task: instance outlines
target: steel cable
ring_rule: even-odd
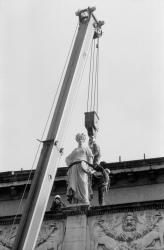
[[[23,199],[24,199],[27,188],[30,181],[30,180],[34,166],[35,163],[39,152],[40,148],[45,132],[47,128],[48,123],[50,119],[51,113],[52,115],[52,111],[54,107],[54,106],[61,84],[68,60],[69,57],[72,49],[75,38],[78,28],[79,25],[77,23],[74,33],[70,46],[69,51],[66,58],[64,66],[62,72],[57,88],[56,92],[54,96],[52,104],[49,112],[48,117],[45,124],[42,134],[39,145],[36,152],[29,175],[20,201],[16,211],[16,214],[13,220],[13,222],[9,231],[9,233],[7,241],[9,241],[9,246],[10,244],[10,239],[12,232],[14,226],[17,218],[18,216],[18,211],[21,214],[23,206],[22,205]]]
[[[93,94],[95,85],[94,87],[95,83],[94,85],[95,74],[94,76],[95,67],[95,62],[94,64],[95,56],[95,38],[94,40],[93,50],[92,63],[92,77],[91,92],[91,106],[90,111],[94,109],[94,105],[93,107],[94,103],[94,95]]]
[[[89,76],[89,81],[88,88],[87,103],[87,113],[89,110],[89,105],[90,93],[91,83],[92,69],[92,64],[93,50],[93,41],[92,39],[91,50],[90,57],[90,61]]]

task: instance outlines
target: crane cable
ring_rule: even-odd
[[[90,55],[90,60],[89,77],[88,91],[87,98],[87,112],[94,111],[96,111],[98,114],[99,90],[99,38],[92,40],[92,43]]]
[[[30,184],[30,180],[33,172],[34,165],[38,156],[39,151],[42,143],[41,141],[42,141],[49,122],[50,120],[51,115],[54,108],[57,97],[59,93],[59,89],[61,88],[61,85],[65,70],[68,63],[68,60],[70,56],[73,46],[77,32],[79,25],[77,23],[74,33],[69,49],[62,72],[57,88],[56,92],[54,96],[52,104],[43,130],[39,145],[38,146],[34,159],[32,163],[32,167],[31,167],[25,187],[16,211],[16,213],[14,217],[13,222],[9,231],[9,233],[4,240],[6,240],[5,246],[9,245],[10,247],[10,243],[12,236],[12,235],[14,228],[15,223],[16,225],[18,215],[18,211],[21,214],[23,207],[22,203],[26,193],[28,185]],[[59,160],[60,162],[61,158],[61,156]]]
[[[99,39],[98,37],[97,44],[97,48],[96,63],[96,81],[97,95],[97,104],[96,111],[98,115],[99,100]]]

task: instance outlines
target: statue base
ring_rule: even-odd
[[[66,223],[66,232],[63,244],[63,250],[82,250],[86,249],[86,245],[87,225],[87,218],[86,214],[88,210],[89,206],[90,205],[82,204],[74,204],[63,209],[63,212],[65,212],[67,216]]]
[[[88,204],[84,204],[80,203],[82,204],[78,203],[80,204],[73,204],[66,207],[61,210],[68,216],[76,215],[80,214],[78,215],[82,214],[86,214],[88,210],[90,207],[90,205]]]

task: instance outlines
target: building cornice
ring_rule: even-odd
[[[153,158],[138,160],[127,161],[111,163],[101,162],[101,163],[105,168],[109,168],[110,169],[112,174],[116,174],[128,172],[136,172],[152,170],[164,169],[164,157],[160,157],[158,158]],[[17,185],[20,183],[26,183],[28,179],[32,181],[33,175],[34,177],[35,170],[23,170],[21,171],[14,171],[4,172],[0,173],[0,187],[3,186],[8,183],[14,183],[12,184]],[[65,179],[67,172],[67,167],[61,167],[63,168],[58,168],[55,181],[60,181]]]
[[[85,214],[87,217],[101,215],[105,214],[122,213],[139,211],[148,210],[155,210],[164,209],[164,200],[153,200],[155,201],[150,201],[138,202],[122,204],[113,205],[101,206],[89,207],[88,205],[74,206],[67,207],[58,212],[49,211],[45,213],[44,220],[62,220],[67,218],[67,216],[72,216]],[[21,215],[16,215],[18,216],[12,215],[14,216],[6,216],[0,217],[0,225],[10,225],[19,223],[21,218]]]

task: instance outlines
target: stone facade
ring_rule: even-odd
[[[66,168],[59,169],[49,201],[45,215],[36,245],[36,250],[164,250],[164,158],[157,158],[144,160],[116,163],[103,163],[105,167],[111,168],[111,188],[106,196],[106,206],[98,206],[97,189],[95,180],[93,179],[94,198],[90,207],[86,206],[77,206],[72,207],[67,203],[65,194],[66,190]],[[20,202],[28,175],[28,171],[13,172],[0,173],[0,250],[12,249],[12,247],[20,219],[23,207],[26,202],[27,192],[24,197]],[[56,213],[50,210],[53,198],[55,194],[60,194],[65,202],[67,207]],[[30,182],[26,187],[27,191],[29,190]]]
[[[127,206],[105,206],[101,209],[100,207],[94,207],[90,208],[86,206],[72,207],[66,208],[59,214],[54,214],[51,212],[46,213],[39,235],[36,245],[36,250],[164,250],[164,201],[159,201],[155,203],[151,202],[151,203],[132,204]],[[18,221],[13,224],[13,218],[1,218],[0,223],[0,249],[5,250],[12,249],[12,247],[18,226]]]
[[[57,250],[61,250],[62,248],[63,241],[64,237],[65,226],[65,222],[61,220],[62,221],[47,220],[49,221],[43,221],[41,229],[39,235],[36,245],[36,250],[51,249]],[[12,249],[12,246],[14,241],[18,226],[18,224],[13,225],[13,224],[9,225],[0,225],[0,249],[3,250]]]
[[[123,213],[107,214],[94,217],[90,218],[88,223],[89,227],[89,236],[87,250],[102,250],[106,249],[111,250],[157,250],[164,250],[164,210],[143,210],[145,211],[129,212]]]

